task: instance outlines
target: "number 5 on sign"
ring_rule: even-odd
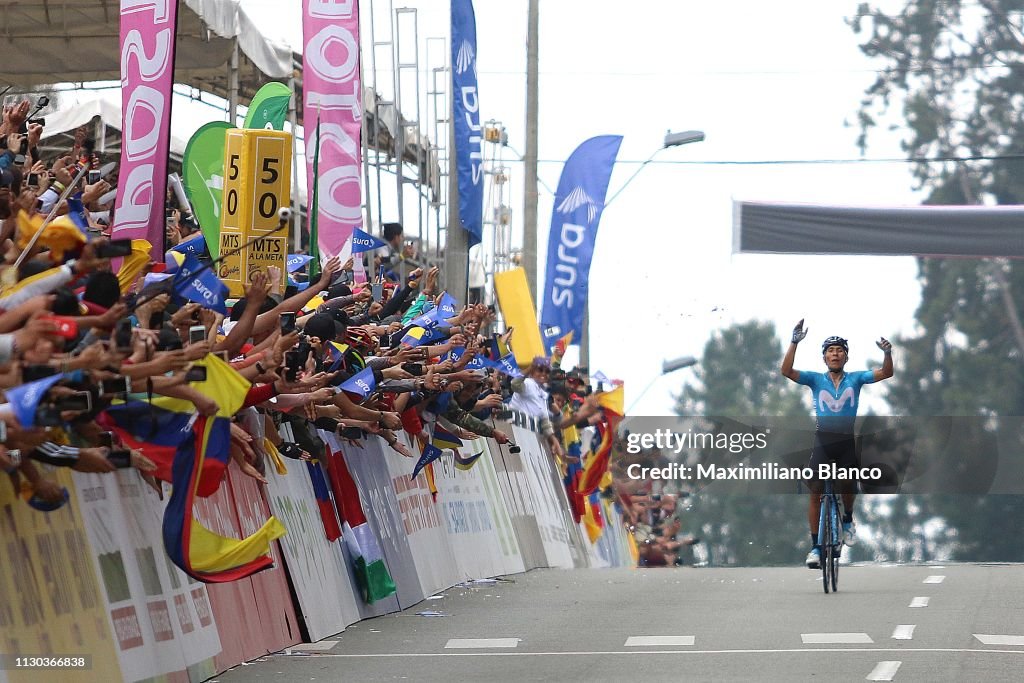
[[[278,267],[282,275],[281,288],[284,284],[288,231],[269,233],[279,226],[278,208],[289,205],[291,181],[291,134],[279,131],[250,129],[232,129],[226,132],[223,199],[221,218],[220,256],[261,235],[270,235],[255,242],[237,254],[227,257],[220,265],[218,275],[229,287],[232,296],[241,296],[256,271],[266,272],[269,265]]]

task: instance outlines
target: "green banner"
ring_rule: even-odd
[[[291,92],[287,86],[278,82],[270,82],[261,87],[253,97],[246,116],[243,127],[249,129],[255,128],[264,129],[284,130],[284,123],[287,117],[290,102]]]
[[[225,133],[233,127],[225,122],[216,121],[205,124],[196,131],[189,141],[183,157],[182,168],[182,177],[185,191],[191,203],[205,239],[209,251],[214,258],[219,257],[220,232],[220,216],[222,196],[224,167]]]

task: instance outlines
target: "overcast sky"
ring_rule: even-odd
[[[847,126],[879,65],[864,58],[846,21],[857,4],[800,0],[699,3],[671,1],[626,3],[603,0],[540,0],[540,160],[540,180],[555,189],[564,160],[581,141],[599,134],[623,134],[620,161],[644,161],[660,146],[666,130],[701,129],[707,141],[660,152],[657,161],[856,159],[856,129]],[[662,359],[699,353],[716,329],[753,318],[774,322],[784,338],[797,318],[806,317],[811,336],[798,355],[798,367],[822,368],[817,342],[835,333],[851,339],[851,369],[882,357],[873,340],[911,330],[919,293],[914,259],[907,257],[776,256],[731,254],[733,198],[878,205],[919,203],[906,164],[718,166],[651,163],[603,213],[591,275],[591,368],[627,381],[627,406],[653,381],[633,414],[669,414],[672,394],[692,374],[687,369],[658,379]],[[526,0],[476,1],[481,120],[497,119],[507,127],[510,145],[521,152],[525,146],[525,84]],[[268,33],[298,44],[302,32],[297,1],[244,0]],[[426,50],[426,37],[448,36],[448,1],[426,0],[393,4],[418,8],[420,42]],[[901,157],[896,134],[873,135],[867,158]],[[542,255],[551,218],[552,196],[542,186],[538,220]],[[511,207],[518,222],[522,215],[522,168],[514,163]],[[610,197],[637,168],[621,162],[611,176]],[[386,2],[372,3],[378,40],[385,37]],[[363,1],[364,27],[369,4]]]
[[[795,320],[805,317],[811,334],[797,356],[797,368],[823,368],[817,343],[834,333],[851,339],[851,370],[882,358],[873,340],[911,331],[920,290],[912,257],[732,255],[733,199],[758,199],[862,205],[915,204],[920,201],[905,163],[726,165],[683,164],[679,162],[854,159],[857,130],[851,127],[862,94],[880,65],[864,58],[846,21],[858,3],[796,0],[701,3],[672,1],[540,0],[540,180],[555,189],[564,160],[580,142],[594,135],[619,134],[625,136],[608,194],[616,193],[644,159],[659,148],[666,130],[705,130],[707,141],[663,151],[603,213],[591,275],[591,368],[626,381],[628,406],[650,385],[632,414],[670,414],[673,394],[693,374],[688,369],[659,378],[661,360],[700,353],[712,334],[731,323],[755,318],[775,323],[784,342]],[[526,0],[476,1],[481,119],[502,121],[514,150],[524,150]],[[300,0],[242,0],[265,34],[301,46]],[[426,38],[448,36],[448,1],[411,0],[392,4],[418,8],[422,69],[435,64],[437,43],[428,66]],[[175,98],[174,134],[185,139],[204,121],[220,118],[216,109]],[[871,136],[867,158],[900,158],[899,132],[882,131]],[[385,39],[388,3],[363,1],[364,53],[369,50],[368,14],[373,6],[379,40]],[[519,244],[522,213],[522,164],[512,163],[511,202]],[[542,185],[539,206],[540,255],[545,254],[553,197]],[[404,114],[415,119],[411,98],[403,85]],[[423,94],[421,120],[428,125],[428,98]],[[391,79],[381,58],[379,82]],[[864,397],[882,410],[875,390]]]

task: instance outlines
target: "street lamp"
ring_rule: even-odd
[[[684,356],[673,359],[667,359],[663,360],[661,373],[653,378],[638,396],[625,411],[628,414],[631,410],[643,397],[656,381],[663,376],[684,368],[690,367],[697,364],[698,360],[692,356]]]
[[[666,132],[663,145],[654,151],[627,180],[603,205],[605,210],[612,202],[653,159],[659,153],[666,149],[705,140],[705,132],[698,130],[691,130],[674,133],[670,130]]]
[[[692,356],[684,356],[672,360],[664,359],[662,366],[662,375],[667,374],[675,371],[681,369],[695,365],[698,362],[696,358]]]
[[[691,130],[674,133],[669,129],[665,136],[663,148],[679,146],[695,142],[699,142],[705,140],[705,132],[697,130]]]

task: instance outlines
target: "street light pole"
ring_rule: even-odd
[[[528,288],[535,301],[540,302],[537,289],[537,245],[538,163],[538,116],[539,68],[538,64],[539,0],[528,1],[526,117],[526,142],[524,160],[524,230],[522,260],[526,273]]]
[[[655,150],[611,197],[605,201],[602,211],[608,207],[654,158],[659,153],[665,149],[705,140],[705,132],[698,130],[690,130],[674,133],[670,129],[666,134],[662,146]],[[584,304],[584,310],[582,334],[579,342],[580,346],[580,365],[589,368],[589,294]]]

